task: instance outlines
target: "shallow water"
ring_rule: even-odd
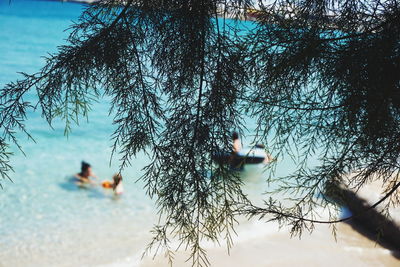
[[[106,98],[93,105],[93,110],[89,116],[89,122],[83,121],[80,126],[75,126],[68,138],[64,136],[64,125],[62,121],[56,121],[52,130],[38,112],[29,112],[26,125],[36,142],[29,140],[22,134],[18,134],[25,156],[14,146],[11,162],[15,172],[11,174],[12,181],[2,181],[3,189],[0,193],[0,263],[6,266],[55,266],[75,266],[79,264],[103,264],[112,259],[116,260],[127,255],[138,258],[149,239],[149,232],[156,221],[154,204],[146,195],[141,182],[134,183],[141,176],[141,169],[147,164],[147,158],[143,155],[138,155],[131,166],[123,171],[125,194],[119,199],[115,199],[110,192],[101,188],[82,189],[75,186],[70,180],[73,174],[79,171],[81,159],[91,163],[95,172],[101,180],[110,178],[118,169],[118,157],[114,158],[109,165],[112,144],[109,140],[114,129],[112,118],[108,117],[109,102]],[[79,15],[83,8],[82,4],[41,1],[28,1],[14,0],[10,3],[0,0],[0,82],[0,86],[21,77],[17,72],[35,73],[44,63],[43,55],[56,51],[57,46],[63,44],[68,32],[63,32]],[[24,100],[35,102],[35,96],[31,92]],[[113,254],[112,258],[102,250]],[[253,176],[258,174],[257,169]]]
[[[98,245],[99,249],[107,249],[105,238],[110,239],[120,231],[113,226],[132,224],[132,232],[139,238],[144,225],[151,226],[146,218],[151,218],[153,211],[153,204],[146,196],[141,184],[133,182],[140,177],[140,170],[146,163],[146,157],[140,156],[134,161],[134,165],[124,171],[126,194],[120,199],[114,199],[111,193],[100,188],[80,189],[70,182],[71,175],[79,171],[81,159],[92,163],[95,173],[102,179],[109,179],[118,169],[118,162],[116,158],[109,164],[111,151],[109,138],[114,128],[108,115],[108,100],[102,100],[94,105],[89,121],[75,127],[69,137],[65,138],[63,123],[59,121],[54,124],[53,131],[38,113],[28,113],[27,127],[35,140],[36,144],[20,134],[20,141],[26,157],[13,146],[14,156],[10,159],[15,172],[11,174],[12,181],[2,181],[3,188],[0,192],[0,234],[1,238],[0,249],[0,263],[9,266],[6,262],[23,266],[28,262],[35,262],[35,255],[48,255],[49,259],[43,261],[50,265],[67,251],[81,250],[90,243]],[[0,1],[0,68],[0,86],[21,76],[15,73],[21,71],[32,73],[38,70],[44,63],[42,56],[49,52],[55,51],[57,46],[62,44],[68,32],[63,32],[80,13],[83,6],[78,4],[55,2],[12,1],[10,5],[7,1]],[[24,262],[9,258],[18,254]],[[69,265],[82,261],[70,260]],[[29,95],[26,100],[34,100],[33,95]],[[51,247],[51,253],[45,253]]]
[[[81,159],[91,163],[100,180],[109,179],[118,169],[118,159],[114,158],[109,165],[112,143],[108,140],[114,129],[112,119],[108,116],[109,100],[103,99],[93,105],[93,110],[89,115],[89,122],[82,122],[80,126],[75,126],[68,138],[64,136],[63,122],[58,121],[50,128],[38,113],[28,113],[27,127],[35,139],[36,144],[20,134],[20,141],[26,156],[13,147],[15,154],[11,159],[15,172],[11,174],[13,182],[2,181],[3,189],[0,193],[0,266],[126,266],[139,265],[140,256],[150,237],[149,231],[156,222],[154,203],[146,195],[141,182],[134,183],[141,176],[141,169],[148,161],[144,155],[138,155],[131,166],[123,171],[125,192],[121,199],[115,199],[110,192],[99,188],[84,189],[78,188],[69,181],[72,175],[79,171]],[[56,51],[57,46],[62,44],[67,35],[64,31],[79,15],[84,6],[80,4],[55,2],[12,0],[11,4],[0,0],[0,86],[17,79],[20,71],[31,73],[38,71],[45,61],[41,56]],[[289,236],[285,231],[277,233],[275,225],[266,225],[252,222],[243,224],[239,229],[239,236],[236,240],[239,248],[248,242],[252,242],[250,247],[255,246],[252,258],[256,258],[263,254],[257,249],[267,236],[273,238],[282,246]],[[254,166],[245,170],[244,177],[246,185],[245,190],[255,202],[260,203],[267,184],[262,179],[264,174],[259,166]],[[217,267],[225,256],[220,257],[211,246],[211,255],[215,254]],[[329,234],[312,242],[327,242]],[[33,101],[34,97],[32,93],[26,99]],[[289,167],[285,165],[281,169],[288,171]],[[346,228],[350,236],[355,234]],[[161,261],[158,266],[165,266]],[[144,264],[152,264],[145,260]],[[236,253],[244,257],[243,253]]]

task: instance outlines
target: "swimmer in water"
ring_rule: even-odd
[[[237,132],[233,132],[232,135],[232,142],[233,142],[232,147],[232,151],[235,155],[236,154],[242,149],[241,142],[239,138],[239,136]]]
[[[122,182],[122,178],[121,174],[115,174],[113,177],[113,190],[116,195],[121,195],[123,192],[124,191]]]
[[[242,148],[241,142],[239,138],[239,135],[235,130],[232,134],[232,148],[231,155],[229,160],[229,164],[230,164],[232,169],[243,170],[243,161],[239,159],[237,155],[238,153]]]
[[[92,171],[91,165],[89,163],[82,161],[81,166],[81,172],[76,174],[75,177],[77,179],[77,183],[78,185],[89,184],[95,184],[94,181],[91,180],[90,177],[97,178],[95,174]]]

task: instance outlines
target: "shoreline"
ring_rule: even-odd
[[[349,223],[339,223],[336,241],[329,225],[316,225],[316,229],[310,234],[306,232],[302,234],[301,238],[295,237],[291,238],[288,227],[279,228],[278,224],[274,222],[267,223],[257,219],[249,221],[242,219],[235,228],[238,235],[233,236],[233,246],[228,254],[224,239],[220,239],[221,245],[208,242],[203,242],[212,266],[227,266],[231,267],[254,266],[260,267],[269,266],[381,266],[395,267],[400,265],[400,254],[381,245],[373,240]],[[152,237],[149,232],[151,227],[147,222],[154,219],[144,216],[137,217],[133,215],[122,218],[111,218],[99,224],[95,225],[93,221],[83,221],[77,225],[73,224],[51,229],[45,228],[41,230],[45,235],[31,234],[16,248],[6,243],[0,244],[0,266],[13,266],[17,267],[34,266],[53,266],[70,267],[78,265],[100,267],[156,267],[167,266],[168,261],[160,251],[153,261],[153,254],[146,255],[142,260],[142,253]],[[189,251],[178,250],[175,254],[174,266],[191,266],[191,262],[187,262]],[[172,247],[179,242],[172,241]],[[137,229],[138,224],[143,227]]]
[[[30,160],[17,153],[13,158],[15,165],[15,183],[5,188],[1,195],[2,212],[0,232],[4,240],[0,244],[0,266],[95,266],[99,267],[166,266],[161,253],[153,262],[150,256],[141,261],[142,252],[152,237],[149,232],[153,223],[158,222],[153,201],[148,200],[140,183],[134,184],[134,180],[139,177],[141,168],[146,163],[142,155],[137,158],[133,167],[127,171],[127,179],[124,185],[127,193],[118,201],[114,201],[99,190],[78,190],[63,180],[64,174],[74,174],[82,159],[89,159],[97,173],[109,178],[118,165],[108,166],[110,149],[105,140],[108,136],[110,122],[105,119],[108,104],[94,104],[90,125],[83,124],[66,140],[61,131],[48,133],[48,125],[42,125],[42,117],[27,122],[35,131],[37,144],[22,142]],[[399,266],[399,262],[390,250],[383,248],[347,224],[339,224],[338,243],[334,240],[330,227],[318,226],[312,235],[304,233],[301,239],[291,238],[286,227],[279,230],[276,224],[255,220],[242,222],[236,229],[239,235],[234,237],[234,246],[229,257],[223,239],[219,239],[223,247],[212,244],[205,244],[213,266],[284,266],[303,265],[319,266],[327,264],[331,266],[343,265],[350,266],[376,265]],[[3,48],[10,52],[2,55],[3,63],[12,62],[13,68],[4,68],[3,77],[13,77],[14,70],[24,69],[28,63],[37,68],[36,56],[59,43],[57,33],[61,28],[60,23],[53,18],[46,20],[39,16],[37,20],[26,20],[24,13],[16,13],[21,17],[11,17],[4,20],[9,26],[3,34]],[[254,175],[246,179],[250,197],[258,199],[264,191],[265,182]],[[64,17],[64,23],[68,23],[72,13],[74,17],[82,7],[70,5],[46,5],[47,8],[58,8],[60,13],[73,7],[74,12],[66,13]],[[187,252],[178,251],[174,266],[190,266],[190,262],[185,264]],[[39,42],[42,46],[39,50],[32,46]],[[16,55],[20,55],[22,50],[24,55],[18,62]],[[75,4],[83,1],[74,0]]]
[[[371,239],[385,247],[394,249],[396,248],[400,248],[400,210],[392,207],[388,209],[391,215],[389,218],[382,214],[382,208],[388,203],[389,199],[387,199],[374,208],[370,208],[383,198],[384,194],[379,193],[385,186],[378,180],[377,180],[366,185],[359,190],[356,191],[348,188],[343,185],[337,185],[333,184],[328,186],[326,195],[333,200],[349,210],[354,217],[350,219],[347,223],[353,226],[355,230],[363,233]],[[400,194],[400,190],[397,190],[397,194]]]
[[[212,246],[207,248],[207,252],[212,266],[228,266],[232,267],[251,266],[345,266],[385,266],[392,267],[399,266],[400,262],[400,257],[396,257],[394,252],[377,244],[358,232],[354,231],[350,225],[344,223],[338,224],[337,242],[332,234],[329,226],[323,225],[317,226],[312,234],[304,233],[300,239],[296,237],[291,238],[287,228],[279,230],[277,225],[269,226],[261,222],[256,222],[251,224],[250,229],[257,228],[258,231],[247,231],[247,236],[243,238],[243,229],[239,229],[238,241],[234,241],[234,246],[231,248],[229,256],[225,247]],[[157,255],[154,260],[150,257],[144,258],[141,262],[140,267],[152,267],[167,266],[167,260],[161,255]],[[174,266],[190,266],[190,264],[184,264],[190,254],[188,252],[178,251],[175,256]]]

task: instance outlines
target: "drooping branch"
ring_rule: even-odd
[[[399,92],[400,54],[399,6],[397,1],[353,1],[279,0],[271,2],[258,1],[258,11],[254,11],[255,1],[219,1],[210,0],[196,1],[130,0],[123,5],[118,1],[104,1],[90,6],[72,28],[66,45],[61,46],[58,53],[49,56],[42,71],[5,86],[0,92],[0,174],[4,177],[9,170],[7,146],[9,142],[17,143],[15,130],[25,131],[24,122],[27,112],[40,106],[49,124],[56,116],[65,119],[67,131],[69,124],[88,114],[91,101],[103,95],[111,97],[110,115],[114,116],[116,129],[112,136],[114,143],[113,152],[121,154],[121,168],[128,165],[134,156],[143,150],[151,159],[142,178],[148,194],[155,199],[160,213],[160,225],[155,227],[152,246],[163,248],[173,258],[173,249],[169,241],[175,238],[191,251],[192,264],[209,265],[200,241],[206,239],[216,242],[223,236],[230,248],[237,215],[264,216],[289,224],[298,233],[315,223],[335,223],[348,219],[322,221],[317,219],[316,207],[328,208],[333,219],[335,209],[323,194],[329,183],[354,172],[349,183],[360,187],[369,182],[374,175],[385,181],[398,170],[400,96]],[[230,132],[235,129],[243,133],[248,119],[256,122],[255,142],[265,143],[278,159],[292,158],[297,169],[286,178],[275,177],[274,173],[267,171],[266,180],[276,183],[281,182],[277,198],[266,203],[267,207],[255,207],[242,192],[240,176],[227,166],[214,164],[211,156],[215,151],[230,151]],[[36,88],[39,102],[31,104],[24,100],[25,92]],[[382,189],[388,193],[370,209],[396,194],[397,183]],[[293,205],[285,208],[278,201],[282,193],[290,195]],[[252,14],[253,22],[226,19],[229,17],[243,18]]]

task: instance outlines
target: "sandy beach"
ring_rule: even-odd
[[[208,253],[212,266],[286,266],[383,266],[394,267],[400,265],[400,254],[383,247],[362,234],[354,230],[352,226],[348,224],[342,223],[338,225],[337,241],[336,242],[328,226],[323,226],[319,225],[311,235],[305,234],[300,238],[290,238],[288,231],[284,229],[280,230],[276,227],[259,222],[255,222],[247,226],[250,228],[239,230],[239,235],[238,240],[228,256],[225,248],[217,247],[208,247]],[[141,262],[139,266],[144,267],[152,267],[167,266],[167,260],[161,256],[157,256],[154,261],[150,258],[146,258]],[[190,266],[190,264],[185,262],[189,254],[184,252],[177,253],[174,266]],[[263,227],[270,229],[263,231]],[[261,231],[252,231],[255,228]]]
[[[35,139],[35,144],[22,135],[20,139],[26,155],[22,154],[16,147],[12,147],[13,182],[4,181],[0,196],[0,267],[161,267],[168,266],[168,261],[161,253],[153,259],[151,254],[142,259],[143,251],[151,239],[150,231],[158,219],[155,204],[146,194],[143,182],[134,183],[143,173],[142,168],[148,164],[148,159],[143,153],[136,156],[131,167],[123,170],[125,194],[117,201],[100,186],[86,190],[77,187],[68,179],[79,170],[81,161],[85,160],[91,163],[96,174],[102,179],[111,179],[119,167],[118,155],[110,161],[112,143],[109,138],[116,127],[109,116],[110,99],[102,99],[93,104],[89,123],[84,123],[74,128],[68,139],[64,135],[64,121],[55,121],[52,130],[38,112],[29,113],[26,126]],[[341,223],[337,225],[337,241],[328,225],[318,225],[312,234],[305,233],[300,237],[290,237],[288,228],[279,229],[277,224],[254,220],[250,221],[242,220],[236,228],[238,235],[233,237],[234,245],[229,255],[222,239],[220,245],[204,243],[212,267],[313,266],[400,266],[400,252],[382,243],[378,243],[364,230],[355,224]],[[77,20],[82,11],[83,5],[53,1],[0,1],[0,50],[5,52],[0,54],[0,85],[20,79],[18,72],[36,73],[45,62],[42,56],[56,51],[58,45],[63,45],[69,32],[65,32],[73,20]],[[260,169],[246,170],[244,182],[250,198],[259,205],[264,198],[267,185]],[[190,252],[177,250],[173,266],[181,267],[191,266],[191,262],[186,262]],[[373,201],[379,198],[379,190],[373,186],[361,192],[361,196]],[[35,103],[36,95],[30,94],[23,100]],[[399,221],[400,209],[394,209],[393,213]],[[249,129],[254,128],[255,122],[248,120]],[[289,166],[282,164],[279,169],[285,171]]]
[[[287,231],[261,222],[254,222],[238,228],[239,236],[235,238],[235,244],[228,256],[226,248],[211,245],[207,245],[207,252],[212,266],[255,266],[259,267],[266,266],[381,266],[395,267],[400,265],[400,254],[383,247],[354,230],[349,224],[338,224],[338,234],[336,242],[327,226],[318,226],[312,235],[305,234],[299,239],[290,237]],[[6,254],[6,258],[2,257],[0,266],[79,266],[118,267],[132,266],[145,267],[155,267],[168,266],[168,260],[161,255],[156,256],[154,260],[150,256],[140,259],[143,249],[150,235],[146,234],[138,236],[138,233],[128,228],[109,235],[99,233],[92,235],[92,239],[83,238],[74,241],[79,241],[79,245],[68,237],[58,242],[70,244],[57,247],[57,243],[49,244],[41,244],[48,248],[37,247],[32,243],[27,242],[27,247],[23,248],[17,253]],[[189,254],[183,251],[177,251],[173,266],[191,266],[191,262],[185,262]],[[102,240],[102,246],[92,240]],[[4,253],[4,246],[0,246]],[[85,237],[90,231],[83,234]]]

